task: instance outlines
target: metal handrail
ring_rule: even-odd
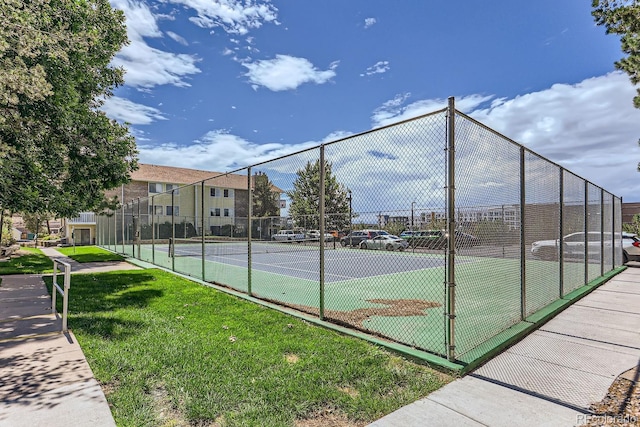
[[[70,279],[71,267],[69,263],[54,258],[53,263],[54,264],[53,271],[53,287],[56,289],[52,289],[52,313],[56,314],[56,299],[58,291],[63,297],[62,327],[62,332],[67,332],[68,298],[68,292],[70,288]],[[63,271],[64,273],[63,289],[58,285],[57,280],[58,270]],[[59,269],[59,265],[63,266],[63,269]]]

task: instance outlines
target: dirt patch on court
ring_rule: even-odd
[[[385,305],[385,307],[380,307],[362,308],[350,311],[324,310],[325,318],[340,323],[362,327],[364,321],[374,316],[393,317],[424,316],[428,314],[424,311],[428,309],[441,306],[440,303],[431,301],[414,299],[370,299],[366,302]],[[310,314],[319,315],[319,308],[300,305],[292,305],[291,307]]]

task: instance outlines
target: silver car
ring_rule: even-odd
[[[586,250],[590,258],[596,258],[600,256],[602,244],[606,248],[611,248],[611,238],[610,233],[588,232],[585,240],[585,232],[574,232],[563,237],[562,242],[558,239],[552,240],[544,240],[533,242],[531,246],[531,253],[535,258],[547,260],[557,260],[560,248],[561,246],[564,258],[583,258]]]
[[[398,237],[398,236],[386,234],[384,235],[379,235],[371,239],[367,239],[362,241],[359,246],[362,249],[374,249],[394,251],[395,250],[402,251],[408,247],[409,245],[407,241]]]
[[[312,230],[307,232],[307,238],[311,240],[320,240],[320,231],[318,230]],[[324,235],[324,241],[325,241],[329,242],[334,240],[334,236],[332,234],[325,232]]]

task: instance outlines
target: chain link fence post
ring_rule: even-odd
[[[113,229],[113,235],[114,239],[113,244],[113,249],[116,253],[117,251],[117,209],[114,209],[113,214],[113,222],[114,226]]]
[[[527,309],[526,292],[526,254],[525,229],[526,219],[525,212],[526,198],[525,163],[525,149],[522,145],[520,148],[520,227],[520,262],[521,306],[521,321],[526,318]]]
[[[589,191],[588,193],[589,183],[585,179],[584,184],[584,201],[583,215],[585,219],[584,222],[584,229],[583,227],[584,235],[584,284],[587,284],[589,281],[589,231],[590,230],[587,218],[589,214],[588,210],[589,204]]]
[[[600,228],[602,235],[601,241],[600,256],[600,275],[603,276],[605,272],[604,265],[605,267],[605,239],[606,233],[604,225],[605,224],[604,219],[604,189],[600,187]],[[611,235],[611,241],[613,245],[613,235]]]
[[[247,277],[248,281],[247,286],[247,291],[248,295],[252,296],[252,232],[253,224],[252,220],[253,212],[253,201],[254,193],[252,190],[252,171],[251,167],[247,167],[247,189],[248,193],[247,220],[247,246],[248,250],[247,263]]]
[[[559,179],[559,236],[558,240],[559,244],[558,252],[559,266],[559,298],[562,298],[564,295],[564,249],[563,245],[564,227],[564,168],[560,168]]]
[[[455,232],[456,228],[455,215],[455,106],[455,101],[452,96],[448,100],[447,127],[447,143],[448,157],[447,161],[448,165],[447,172],[447,218],[448,236],[447,243],[447,321],[447,354],[450,361],[455,361]]]
[[[325,181],[326,177],[325,162],[325,145],[320,145],[320,162],[319,169],[320,173],[319,184],[319,237],[320,241],[319,248],[319,261],[320,265],[319,278],[319,289],[320,293],[319,298],[319,318],[324,321],[325,295],[325,252],[324,248],[325,224]]]
[[[615,210],[616,202],[616,197],[611,194],[611,205],[610,209],[611,221],[610,230],[612,238],[611,251],[612,260],[610,264],[610,269],[615,269],[617,265],[616,250],[616,220],[615,216],[616,208]]]
[[[121,253],[125,254],[125,212],[124,193],[124,189],[123,187],[122,194],[122,200],[123,202],[121,206],[121,212],[122,210],[121,219],[121,243],[122,249]],[[73,235],[72,238],[73,240]]]
[[[156,263],[155,258],[155,245],[156,233],[155,214],[156,214],[155,210],[154,197],[156,196],[151,196],[150,200],[151,204],[150,210],[151,214],[151,239],[152,263],[154,264]]]
[[[175,190],[171,189],[171,239],[170,252],[172,269],[175,273],[175,238],[176,240],[175,231]]]
[[[204,180],[200,182],[201,188],[201,198],[200,202],[201,214],[200,224],[201,232],[200,230],[201,240],[202,253],[201,268],[202,280],[205,281],[206,274],[205,251],[205,182]]]
[[[137,219],[134,223],[134,258],[141,259],[140,248],[140,236],[141,222],[140,197],[137,200]],[[135,251],[137,247],[137,258],[135,252]]]

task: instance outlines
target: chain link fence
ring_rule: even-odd
[[[452,99],[448,108],[421,117],[349,137],[184,186],[169,185],[167,191],[124,202],[119,210],[98,217],[98,245],[209,282],[233,289],[331,322],[454,360],[470,362],[488,341],[545,307],[622,264],[621,200],[454,109]]]

